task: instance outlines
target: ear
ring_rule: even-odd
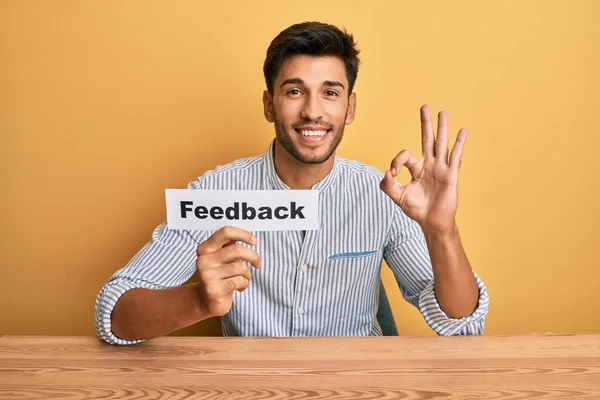
[[[273,109],[273,101],[272,96],[267,89],[263,93],[263,98],[262,98],[264,110],[264,115],[267,121],[271,123],[275,121]]]
[[[346,113],[345,124],[348,125],[352,123],[355,117],[356,107],[356,93],[354,92],[349,96],[349,101],[348,108]]]

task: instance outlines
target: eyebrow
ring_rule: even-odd
[[[299,78],[291,78],[284,80],[280,86],[281,87],[288,84],[304,84],[303,80]],[[333,81],[327,80],[323,82],[324,87],[325,86],[332,87],[340,87],[344,89],[345,91],[345,87],[341,82],[337,81]]]
[[[337,81],[324,81],[323,84],[324,86],[337,87],[335,86],[343,88],[345,91],[345,88],[343,84],[341,82]]]
[[[304,82],[302,79],[298,78],[292,78],[284,80],[280,86],[280,88],[287,84],[303,84]]]

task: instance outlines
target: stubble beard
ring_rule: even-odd
[[[328,135],[332,135],[332,140],[330,145],[326,152],[322,155],[315,155],[307,156],[302,153],[291,137],[292,136],[297,134],[293,126],[299,126],[303,124],[309,124],[313,121],[304,121],[300,123],[293,124],[289,129],[286,129],[282,122],[275,116],[275,120],[274,122],[277,140],[285,150],[301,163],[308,164],[320,164],[326,162],[334,153],[342,140],[345,127],[343,123],[339,129],[332,125]]]

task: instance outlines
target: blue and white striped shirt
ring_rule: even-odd
[[[303,233],[299,231],[252,232],[259,240],[256,249],[261,258],[262,268],[253,271],[253,277],[247,290],[240,292],[235,291],[231,310],[221,318],[223,334],[227,336],[354,336],[383,335],[376,318],[380,287],[380,269],[384,258],[393,271],[405,299],[418,308],[429,325],[440,335],[482,334],[488,307],[488,296],[484,284],[474,272],[480,293],[478,307],[471,316],[458,319],[448,318],[438,305],[434,292],[432,267],[423,233],[418,224],[406,216],[378,187],[383,175],[377,169],[336,156],[333,168],[327,176],[312,188],[319,189],[320,229]],[[117,338],[111,331],[111,313],[119,297],[128,290],[135,288],[163,289],[182,285],[196,272],[196,247],[214,232],[168,230],[164,222],[154,230],[151,241],[136,254],[127,265],[112,276],[97,296],[95,321],[98,337],[111,344],[131,344],[139,342]],[[239,190],[290,190],[275,172],[272,143],[264,155],[235,161],[207,172],[188,185],[188,189]]]

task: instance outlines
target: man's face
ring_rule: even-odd
[[[263,96],[265,116],[269,122],[274,122],[277,140],[285,150],[300,162],[310,164],[318,164],[327,161],[334,153],[342,138],[345,125],[353,122],[355,107],[355,93],[348,97],[348,82],[343,61],[336,57],[297,55],[285,59],[275,80],[272,97],[266,90]]]

